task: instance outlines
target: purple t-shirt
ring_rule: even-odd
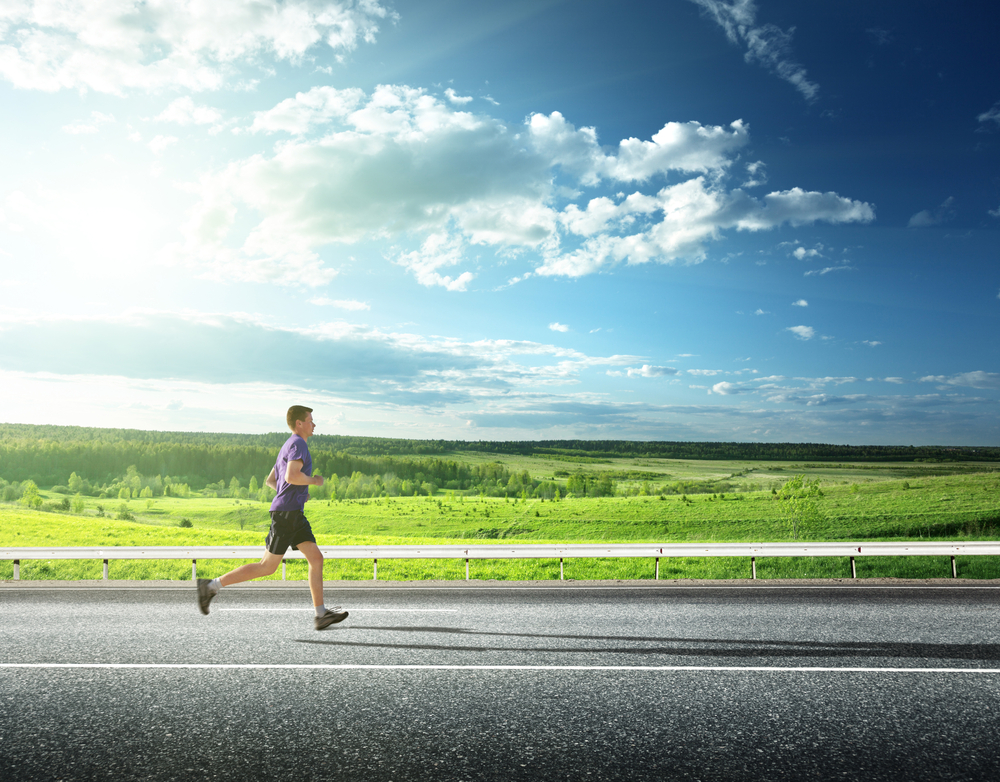
[[[305,502],[309,499],[308,486],[288,484],[285,480],[287,466],[290,461],[302,460],[302,473],[311,476],[312,468],[311,458],[306,440],[294,433],[285,443],[280,450],[274,467],[277,486],[277,494],[270,506],[270,511],[303,511]]]

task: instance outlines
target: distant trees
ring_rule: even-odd
[[[609,474],[603,473],[595,477],[577,473],[568,477],[566,488],[567,496],[589,497],[603,497],[614,496],[616,488],[615,482]]]
[[[15,502],[21,498],[22,492],[21,487],[19,483],[11,483],[0,477],[0,500],[7,502]]]
[[[627,494],[712,494],[739,490],[731,481],[666,480],[642,471],[617,469],[607,462],[622,457],[765,460],[840,461],[1000,461],[1000,448],[853,446],[792,443],[698,443],[567,440],[507,442],[391,439],[318,435],[310,439],[315,474],[330,476],[324,487],[313,487],[312,495],[326,500],[395,496],[432,495],[444,490],[498,497],[553,499],[557,496],[600,497]],[[23,483],[30,480],[36,486],[55,487],[65,495],[125,501],[136,498],[185,497],[198,490],[212,496],[269,502],[274,494],[263,482],[287,433],[241,435],[0,424],[0,501],[20,501]],[[513,455],[535,455],[566,463],[567,470],[556,472],[554,478],[540,479],[521,469],[512,469],[498,460]],[[495,461],[476,462],[463,455],[472,451],[498,455]]]
[[[37,486],[32,480],[26,480],[21,484],[20,489],[21,495],[18,502],[26,507],[34,509],[40,508],[43,502]]]

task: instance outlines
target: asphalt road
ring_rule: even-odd
[[[232,587],[217,597],[207,618],[197,611],[193,587],[35,588],[0,586],[0,780],[38,780],[500,780],[991,780],[1000,778],[1000,637],[998,588],[587,586],[359,586],[327,590],[327,605],[341,604],[352,613],[344,624],[316,633],[305,587]]]

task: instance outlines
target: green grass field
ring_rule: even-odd
[[[993,465],[823,465],[675,462],[639,459],[587,464],[587,468],[661,470],[672,479],[730,478],[745,490],[713,495],[576,498],[559,501],[497,499],[442,492],[437,496],[344,501],[311,501],[306,510],[320,544],[438,544],[519,540],[524,543],[785,541],[794,539],[787,505],[772,498],[771,491],[798,472],[820,480],[823,496],[815,501],[819,513],[796,529],[800,540],[1000,540],[1000,474]],[[0,546],[188,545],[261,545],[270,521],[266,505],[248,500],[160,498],[127,502],[135,522],[96,517],[99,505],[113,517],[123,501],[85,498],[83,514],[29,511],[17,505],[0,504]],[[932,578],[950,576],[949,558],[858,558],[858,577]],[[849,578],[850,568],[847,559],[776,558],[757,562],[758,578]],[[660,578],[749,578],[748,560],[707,559],[660,560]],[[653,561],[605,560],[566,560],[566,577],[580,580],[653,578]],[[558,561],[500,560],[473,562],[471,576],[478,579],[527,580],[559,579]],[[404,560],[379,562],[380,580],[465,579],[465,561]],[[102,563],[83,561],[24,561],[21,566],[22,579],[100,579]],[[190,579],[190,562],[111,561],[111,579]],[[327,561],[324,575],[329,579],[371,579],[371,561]],[[1000,578],[1000,562],[988,557],[959,558],[959,576],[970,578]],[[217,575],[233,567],[232,561],[200,562],[199,574]],[[570,462],[534,460],[532,474],[574,467]],[[305,579],[305,563],[288,562],[288,579]],[[0,562],[0,580],[13,577],[12,562]],[[511,468],[528,469],[528,458],[504,459]],[[49,503],[63,496],[41,492]]]

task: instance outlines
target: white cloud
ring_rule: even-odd
[[[807,383],[810,388],[821,388],[827,385],[840,385],[856,383],[859,379],[853,376],[828,377],[824,377],[812,378],[808,377],[794,378],[798,381]]]
[[[941,224],[950,220],[955,216],[954,201],[954,197],[948,197],[938,208],[931,210],[924,210],[913,215],[908,222],[908,227],[914,228],[929,227]]]
[[[742,187],[747,188],[761,186],[767,182],[766,165],[762,160],[746,164],[746,170],[749,178],[743,183]]]
[[[154,118],[156,121],[171,122],[182,125],[200,125],[217,124],[222,120],[223,114],[220,110],[210,107],[195,104],[192,98],[187,96],[174,99],[160,114]]]
[[[159,155],[169,147],[177,143],[180,140],[174,136],[158,135],[149,141],[147,145],[155,154]]]
[[[389,333],[341,321],[296,328],[279,327],[251,315],[189,312],[179,313],[132,309],[119,315],[72,318],[0,309],[0,359],[5,379],[11,372],[52,373],[55,381],[78,388],[94,385],[85,380],[103,377],[106,386],[145,381],[151,386],[197,383],[213,384],[217,393],[238,393],[241,384],[267,384],[301,393],[339,396],[340,406],[358,411],[370,406],[394,411],[398,421],[400,408],[420,416],[432,409],[440,413],[487,409],[499,402],[518,404],[517,400],[541,400],[570,412],[575,403],[554,396],[547,388],[577,384],[582,371],[592,367],[629,365],[639,357],[626,355],[594,356],[549,344],[511,340],[467,341],[405,333]],[[248,344],[270,345],[256,361],[245,361],[239,348]],[[140,348],[164,333],[173,335],[155,352]],[[293,354],[300,358],[295,366],[279,358]],[[87,348],[95,343],[106,347],[95,354]],[[311,367],[306,379],[299,370],[302,364]],[[126,366],[131,379],[117,377]],[[193,392],[185,396],[197,405],[198,396]],[[56,343],[67,348],[52,352]]]
[[[591,200],[582,211],[576,204],[569,204],[559,216],[560,222],[572,233],[582,236],[589,236],[606,231],[612,223],[622,224],[627,219],[626,214],[610,199],[606,197],[599,197]]]
[[[450,103],[457,105],[465,105],[474,99],[470,96],[460,96],[456,94],[455,90],[451,88],[446,88],[445,94]]]
[[[771,313],[760,308],[758,308],[754,313],[754,315],[759,316],[771,314]]]
[[[747,208],[735,225],[741,229],[750,230],[770,229],[786,223],[795,227],[821,221],[833,223],[848,222],[869,222],[874,219],[874,208],[869,204],[844,198],[832,192],[823,193],[803,190],[797,187],[786,191],[774,192],[764,197],[762,205],[751,200],[753,208]]]
[[[425,286],[440,286],[452,291],[464,291],[475,276],[466,270],[456,277],[442,275],[438,272],[440,268],[457,264],[463,260],[464,242],[461,236],[450,236],[443,232],[429,235],[419,250],[399,255],[396,262],[413,272],[418,282]]]
[[[549,324],[548,328],[553,331],[564,333],[569,332],[570,328],[569,326],[556,322],[554,322]]]
[[[628,367],[626,371],[629,377],[645,377],[647,378],[672,376],[678,374],[678,370],[672,367],[662,366],[656,366],[645,364],[637,368]]]
[[[927,376],[920,378],[920,382],[932,382],[947,386],[961,386],[982,389],[1000,389],[1000,373],[993,373],[981,371],[975,371],[949,376]]]
[[[725,381],[713,385],[710,393],[726,396],[743,394],[752,392],[753,390]]]
[[[785,330],[792,332],[799,340],[811,340],[815,335],[815,329],[812,327],[800,325],[799,326],[789,327]]]
[[[866,32],[877,45],[882,46],[889,44],[895,39],[891,31],[881,28],[867,28]]]
[[[808,301],[804,299],[800,299],[792,303],[792,306],[798,307],[802,307],[804,308],[809,306]]]
[[[1000,127],[1000,102],[997,102],[988,110],[978,116],[978,121],[982,123],[993,123],[999,127]]]
[[[410,244],[395,251],[398,263],[411,270],[422,284],[465,290],[473,273],[442,277],[437,269],[465,262],[464,253],[474,246],[488,246],[508,255],[532,250],[540,260],[534,274],[580,276],[618,263],[697,262],[704,258],[704,244],[729,229],[754,231],[815,222],[867,222],[875,217],[871,205],[829,193],[808,192],[795,188],[753,199],[740,190],[726,192],[720,179],[749,136],[743,123],[708,128],[696,123],[669,123],[649,141],[626,139],[610,150],[598,146],[594,129],[573,127],[558,113],[530,117],[525,127],[510,126],[489,116],[455,109],[421,89],[383,84],[368,96],[358,90],[314,89],[257,114],[250,129],[256,132],[288,132],[297,137],[277,144],[272,155],[258,154],[206,175],[197,186],[200,199],[183,230],[185,241],[169,249],[163,257],[196,265],[212,276],[222,267],[238,279],[287,280],[289,269],[322,269],[318,248],[381,238]],[[616,199],[592,197],[581,207],[579,187],[598,182],[641,182],[667,172],[697,176],[649,193],[639,191]],[[237,224],[257,220],[242,239],[230,235]],[[573,189],[556,184],[559,175],[573,177]],[[414,239],[424,243],[420,250],[412,250]]]
[[[746,144],[749,136],[748,129],[740,120],[731,123],[728,129],[719,126],[707,127],[697,122],[669,122],[648,141],[631,138],[622,140],[614,152],[605,151],[598,143],[596,129],[587,127],[576,129],[557,111],[549,115],[535,114],[529,120],[529,132],[534,148],[564,171],[576,177],[585,185],[594,185],[602,178],[623,182],[645,181],[656,175],[674,171],[693,173],[718,172],[729,167],[733,153]]]
[[[362,90],[354,88],[340,90],[330,86],[317,86],[305,93],[299,92],[295,97],[284,100],[268,111],[255,112],[253,124],[247,129],[252,133],[262,132],[267,133],[284,132],[299,136],[310,131],[315,126],[329,123],[332,119],[346,117],[355,111],[365,96]]]
[[[330,306],[349,311],[366,311],[371,309],[369,304],[355,300],[333,300],[327,297],[317,297],[309,299],[309,303],[319,306]]]
[[[799,260],[803,260],[807,258],[821,257],[821,253],[817,248],[807,250],[803,247],[799,246],[792,254]]]
[[[819,86],[808,80],[806,70],[793,59],[791,44],[794,28],[784,31],[772,24],[757,24],[757,8],[753,0],[691,0],[706,10],[709,14],[725,31],[727,36],[732,43],[745,45],[747,50],[745,56],[746,62],[759,64],[790,83],[810,102],[817,98]]]
[[[63,126],[62,130],[67,133],[72,134],[92,134],[98,132],[101,125],[108,123],[112,123],[116,120],[113,115],[107,114],[97,111],[92,111],[90,120],[85,122],[81,122]]]
[[[804,276],[823,276],[835,272],[852,270],[856,268],[847,264],[843,264],[839,266],[835,266],[825,267],[820,269],[805,271]]]
[[[354,3],[340,0],[287,0],[281,4],[262,0],[142,0],[65,0],[61,2],[19,2],[5,6],[0,31],[0,77],[20,88],[45,90],[76,89],[119,94],[131,89],[152,90],[176,87],[192,90],[219,89],[236,73],[236,64],[259,62],[264,56],[298,64],[320,46],[343,52],[353,50],[360,41],[373,42],[380,21],[396,16],[374,0]]]
[[[602,233],[587,238],[579,248],[568,253],[547,253],[539,274],[581,276],[620,262],[636,264],[652,261],[667,263],[678,261],[697,262],[705,258],[704,243],[718,237],[722,230],[731,229],[754,231],[772,229],[783,224],[797,226],[821,220],[829,222],[867,222],[874,219],[874,210],[869,204],[841,197],[834,193],[807,192],[798,188],[769,194],[759,201],[740,190],[728,192],[700,177],[663,188],[654,197],[635,193],[612,209],[606,201],[600,205],[605,228],[615,219],[657,215],[663,218],[641,232],[623,236]],[[591,215],[588,205],[588,213],[574,212],[570,218],[594,231],[597,215]]]
[[[868,345],[870,347],[875,347],[879,346],[883,344],[881,341],[863,340],[862,344]]]

